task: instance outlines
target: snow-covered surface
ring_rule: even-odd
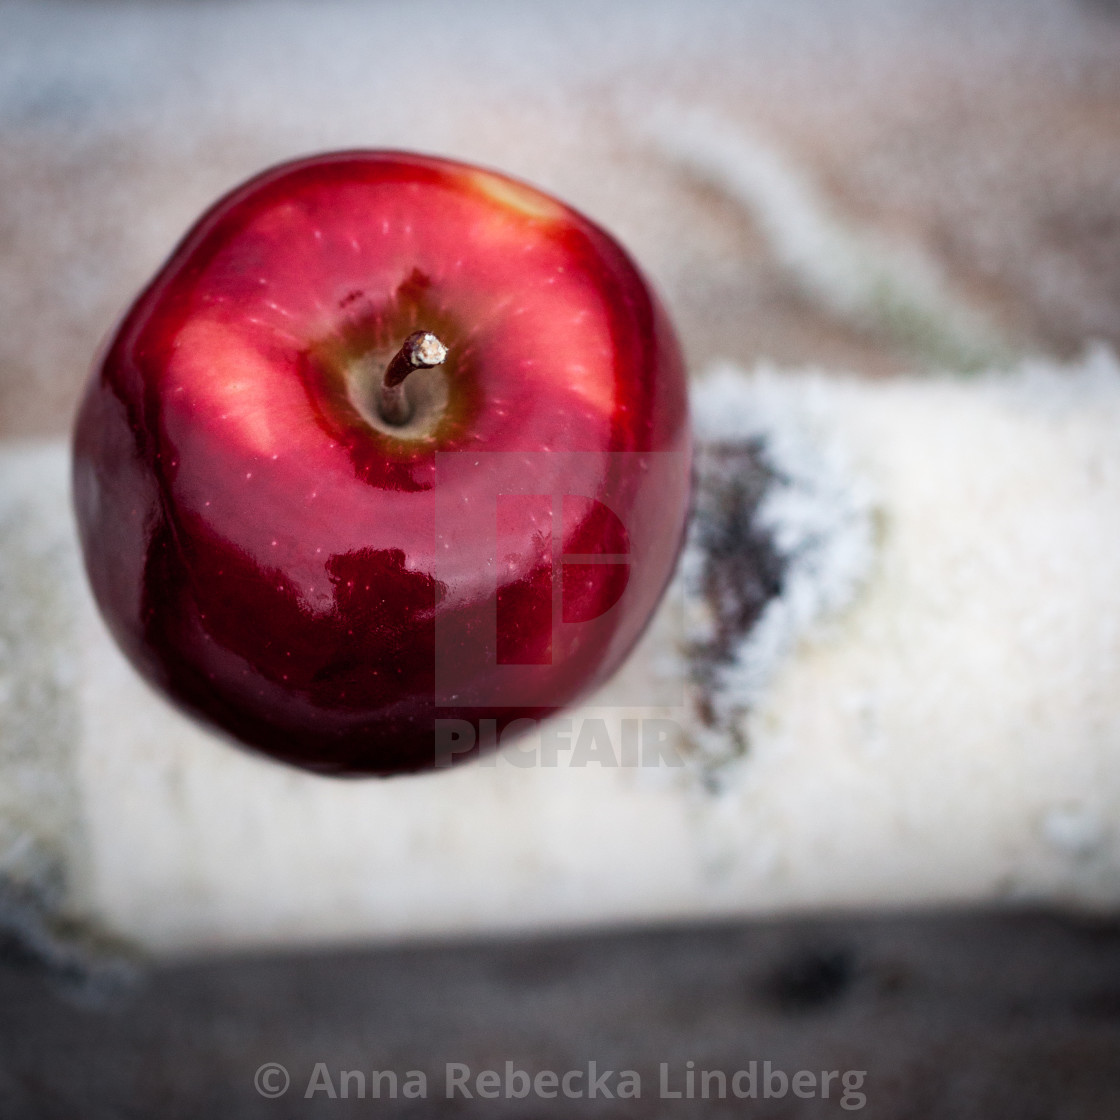
[[[721,435],[760,439],[774,459],[811,477],[823,453],[830,463],[831,491],[813,499],[844,514],[830,525],[780,483],[764,516],[777,541],[811,530],[826,541],[746,639],[724,685],[743,708],[746,753],[714,760],[695,753],[695,715],[687,708],[615,708],[611,686],[572,716],[573,745],[584,725],[601,719],[618,753],[623,718],[671,719],[684,733],[659,766],[577,765],[577,751],[561,749],[553,766],[530,738],[537,765],[525,768],[505,760],[389,782],[339,782],[296,773],[232,749],[174,714],[142,684],[112,646],[78,579],[73,536],[65,515],[65,450],[61,445],[6,448],[7,511],[32,501],[53,514],[18,524],[6,545],[5,567],[18,573],[50,564],[53,587],[33,598],[56,622],[36,639],[45,653],[25,687],[38,688],[52,665],[74,663],[66,679],[50,678],[69,723],[36,729],[44,773],[74,789],[69,818],[40,822],[40,840],[72,851],[69,909],[116,935],[164,953],[223,946],[560,926],[801,908],[1019,897],[1099,906],[1120,901],[1120,702],[1120,604],[1114,584],[1120,565],[1120,366],[1100,350],[1069,369],[1035,366],[970,382],[947,378],[878,384],[806,374],[721,371],[696,391],[701,424],[718,409]],[[627,672],[650,673],[681,637],[664,618]],[[865,516],[875,522],[874,550],[864,536]]]
[[[1120,18],[1104,0],[628,0],[263,2],[0,0],[0,862],[0,922],[60,961],[75,929],[111,931],[161,950],[849,905],[1027,897],[1090,905],[1120,903],[1120,625],[1116,361],[1092,340],[1120,345]],[[231,749],[186,723],[143,688],[108,641],[82,583],[69,520],[63,438],[91,355],[110,324],[204,205],[266,164],[317,149],[399,145],[493,165],[562,195],[618,234],[662,290],[696,377],[697,428],[706,439],[755,439],[775,477],[757,516],[786,562],[783,590],[714,673],[713,722],[698,721],[695,688],[681,709],[591,710],[619,744],[622,718],[672,717],[691,757],[684,768],[475,767],[387,784],[340,785],[279,769]],[[707,624],[694,550],[681,573],[686,611],[666,613],[624,673],[655,690]]]
[[[709,473],[723,473],[703,454],[706,447],[755,446],[765,475],[763,495],[751,516],[752,529],[767,541],[781,570],[781,592],[768,600],[753,625],[735,638],[703,680],[711,718],[691,725],[687,734],[705,763],[717,768],[748,747],[745,727],[738,733],[744,714],[761,702],[779,667],[804,637],[848,606],[875,569],[876,505],[872,482],[855,465],[848,435],[837,428],[835,389],[818,378],[799,378],[796,393],[780,371],[762,368],[749,378],[729,363],[711,370],[692,395],[693,421],[699,446],[697,492],[691,528],[678,570],[679,587],[684,596],[683,673],[690,677],[689,652],[711,644],[720,626],[719,610],[705,593],[705,572],[711,560],[705,543],[710,520],[722,521],[734,513],[707,499]]]

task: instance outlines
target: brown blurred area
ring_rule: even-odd
[[[617,233],[663,289],[694,370],[715,358],[881,375],[922,369],[928,357],[882,325],[834,313],[781,260],[755,213],[643,138],[642,113],[652,104],[697,107],[770,146],[814,189],[832,214],[868,236],[904,246],[935,266],[957,299],[976,310],[1017,352],[1070,357],[1093,338],[1120,345],[1120,22],[1115,5],[1070,0],[933,4],[717,4],[614,8],[609,20],[585,6],[423,6],[417,20],[438,43],[434,63],[419,67],[381,44],[386,34],[407,34],[408,18],[395,8],[283,5],[276,20],[251,4],[102,4],[5,4],[4,83],[0,99],[0,435],[51,435],[65,432],[97,344],[193,219],[218,194],[268,163],[317,148],[388,145],[440,151],[500,167],[556,191]]]
[[[810,1118],[852,1115],[890,1120],[1112,1120],[1120,1102],[1120,937],[1116,923],[1046,915],[981,913],[783,921],[584,936],[246,957],[162,967],[143,984],[93,1006],[43,989],[41,981],[0,965],[0,1113],[8,1120],[36,1117],[326,1117],[721,1117]],[[448,1064],[483,1070],[586,1071],[593,1060],[598,1073],[633,1069],[642,1080],[639,1099],[589,1099],[585,1075],[576,1098],[480,1099],[446,1092]],[[797,1096],[775,1078],[769,1099],[760,1082],[753,1099],[702,1097],[698,1071],[693,1100],[685,1096],[687,1066],[732,1075],[755,1061],[757,1070],[862,1072],[859,1097],[844,1099],[837,1079],[828,1098]],[[265,1063],[280,1063],[291,1080],[283,1097],[268,1100],[254,1089],[254,1076]],[[371,1070],[394,1071],[399,1097],[373,1099]],[[411,1069],[425,1074],[427,1097],[408,1101],[399,1090]],[[340,1071],[361,1071],[367,1081],[363,1098],[355,1080],[343,1098]],[[681,1098],[661,1094],[661,1063],[667,1065],[665,1088]]]

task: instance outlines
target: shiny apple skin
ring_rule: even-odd
[[[269,170],[219,200],[196,224],[124,318],[95,365],[75,427],[73,493],[86,568],[99,608],[120,645],[140,672],[183,710],[268,756],[324,773],[386,775],[437,766],[435,719],[495,720],[499,731],[515,719],[540,717],[597,687],[618,667],[646,625],[672,573],[688,513],[690,441],[685,374],[668,317],[631,260],[609,235],[577,212],[517,181],[464,164],[398,152],[352,151],[306,158]],[[579,479],[563,454],[536,493],[605,495],[630,534],[627,610],[607,613],[578,651],[553,649],[555,697],[545,704],[438,706],[433,673],[437,617],[467,663],[491,661],[495,588],[492,559],[479,541],[469,455],[452,458],[450,482],[465,494],[460,522],[438,527],[443,554],[437,558],[434,494],[437,452],[585,452]],[[364,355],[394,347],[419,328],[435,330],[449,346],[447,407],[437,429],[421,439],[399,439],[373,428],[354,403],[353,372]],[[521,547],[504,557],[495,592],[508,604],[527,603],[505,645],[538,652],[551,620],[532,608],[534,587],[551,578],[546,545],[527,528]],[[563,518],[563,551],[605,551],[592,515]],[[594,605],[612,571],[606,566],[582,588]],[[517,455],[480,460],[483,470],[517,470]]]

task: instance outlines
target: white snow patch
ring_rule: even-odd
[[[798,379],[796,392],[790,392],[790,379],[772,367],[760,366],[750,375],[729,364],[713,368],[697,385],[691,398],[697,442],[755,444],[773,478],[755,514],[754,525],[765,533],[784,564],[780,594],[768,602],[756,624],[738,640],[728,660],[718,668],[712,699],[714,726],[697,725],[691,732],[708,765],[736,754],[732,727],[763,693],[776,670],[805,634],[849,604],[872,570],[874,557],[874,489],[856,470],[842,434],[829,417],[829,382],[821,375]],[[708,557],[700,543],[705,528],[698,520],[692,527],[679,570],[686,600],[686,647],[712,640],[716,620],[705,604],[702,583]]]

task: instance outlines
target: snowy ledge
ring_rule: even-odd
[[[697,516],[675,590],[635,657],[594,702],[571,714],[571,747],[529,766],[505,758],[393,782],[341,782],[295,773],[230,748],[174,714],[135,677],[106,636],[82,582],[68,506],[64,444],[9,444],[0,451],[0,621],[0,926],[68,968],[84,938],[94,958],[112,938],[162,955],[241,946],[308,944],[810,909],[1020,899],[1093,907],[1120,905],[1120,411],[1120,365],[1099,350],[1070,367],[1027,365],[1009,374],[872,382],[776,371],[713,370],[697,386],[694,411],[702,448]],[[578,765],[580,728],[598,726],[617,747],[629,719],[678,730],[654,766]],[[665,704],[622,707],[635,690]],[[685,679],[681,704],[665,682]]]

